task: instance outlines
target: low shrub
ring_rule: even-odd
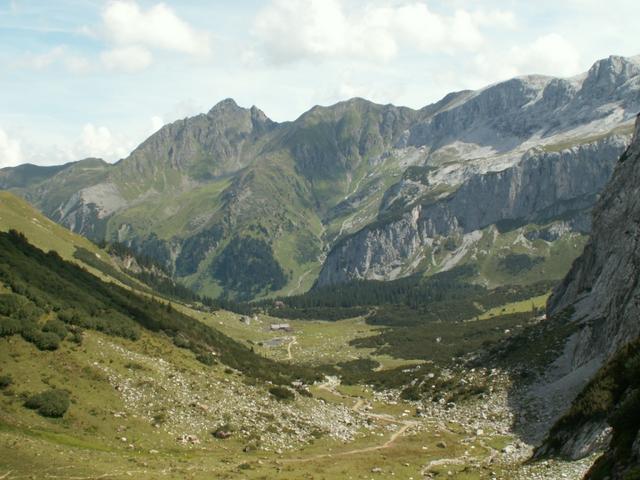
[[[401,393],[401,398],[411,401],[417,401],[422,399],[421,391],[419,385],[415,384],[405,388]]]
[[[285,387],[281,386],[274,386],[269,389],[269,393],[274,396],[277,400],[284,401],[290,401],[295,398],[295,394],[289,389]]]
[[[60,320],[56,319],[48,320],[42,328],[42,331],[52,333],[58,336],[60,340],[64,340],[68,334],[68,330],[64,323]]]
[[[310,392],[308,388],[304,387],[300,386],[302,387],[296,387],[295,389],[300,395],[308,398],[312,398],[313,396],[311,392]]]
[[[45,417],[58,418],[63,416],[68,409],[70,404],[69,395],[67,391],[60,389],[52,389],[29,397],[24,404],[25,407],[30,409],[37,410],[39,414]]]
[[[55,350],[59,347],[60,339],[56,334],[49,332],[45,332],[32,328],[25,328],[21,333],[25,340],[34,344],[39,350],[46,351],[51,351]]]
[[[625,472],[623,479],[624,480],[640,480],[640,467],[635,467]]]
[[[44,351],[51,351],[55,350],[59,348],[60,339],[55,333],[49,332],[38,332],[38,333],[33,342],[38,349]]]
[[[0,375],[0,389],[3,389],[9,387],[13,382],[11,375]]]
[[[196,359],[200,362],[205,365],[210,366],[217,364],[217,362],[215,358],[212,354],[206,352],[204,353],[200,353],[196,355]]]
[[[178,335],[173,338],[173,344],[179,348],[182,348],[187,349],[191,348],[191,342],[186,338],[182,335]]]
[[[129,362],[125,364],[124,367],[125,368],[133,370],[147,370],[147,368],[142,364],[135,362]]]
[[[20,333],[22,325],[20,321],[16,319],[2,316],[0,316],[0,337],[11,336]]]
[[[71,334],[70,341],[78,345],[82,345],[83,341],[83,331],[79,327],[75,327],[72,331]]]

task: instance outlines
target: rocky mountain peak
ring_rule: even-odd
[[[586,95],[601,96],[611,94],[618,87],[624,84],[634,77],[640,76],[640,65],[632,58],[627,58],[619,56],[611,56],[607,58],[597,61],[588,71],[582,87],[582,94]]]
[[[238,105],[235,100],[231,98],[227,98],[214,105],[209,111],[206,116],[210,120],[224,128],[224,125],[233,125],[239,122],[244,125],[243,130],[248,128],[262,132],[267,130],[276,124],[261,110],[254,105],[248,109]]]
[[[227,113],[232,113],[245,110],[237,104],[235,100],[231,98],[226,98],[216,104],[209,110],[208,115],[217,115]]]

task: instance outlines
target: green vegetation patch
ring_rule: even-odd
[[[460,321],[425,322],[421,325],[417,324],[406,326],[396,326],[384,330],[378,335],[353,340],[350,344],[358,348],[373,348],[375,355],[390,355],[394,357],[429,360],[441,364],[448,364],[458,358],[479,350],[488,348],[524,327],[532,318],[531,312],[525,312],[491,318],[487,320],[466,322]]]
[[[58,418],[64,416],[70,405],[69,393],[65,390],[59,389],[52,389],[31,396],[25,401],[24,406],[27,408],[35,410],[41,415],[45,417]]]
[[[540,257],[534,257],[524,254],[511,254],[499,260],[499,267],[511,275],[516,275],[522,272],[528,271],[532,269],[537,265],[544,262],[544,258]]]
[[[286,387],[280,386],[274,386],[269,389],[269,393],[278,400],[283,401],[291,401],[295,399],[295,395],[293,391]]]
[[[272,248],[263,240],[251,237],[235,237],[222,251],[211,266],[212,274],[216,277],[226,290],[240,292],[240,298],[250,298],[265,290],[275,291],[285,286],[287,282],[287,277],[281,266],[274,257]]]

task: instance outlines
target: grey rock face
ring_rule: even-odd
[[[571,361],[576,367],[586,363],[597,357],[607,358],[624,344],[640,335],[640,288],[638,284],[640,276],[640,124],[637,123],[633,142],[617,165],[614,175],[594,208],[593,217],[594,228],[590,240],[583,254],[574,264],[566,278],[554,291],[548,306],[550,314],[554,314],[572,304],[576,310],[574,317],[586,326],[575,349]]]
[[[610,180],[593,209],[593,228],[590,239],[582,255],[576,260],[567,276],[555,289],[548,303],[548,314],[553,317],[573,306],[574,312],[568,321],[573,323],[576,332],[568,338],[562,354],[554,363],[543,379],[530,389],[530,401],[561,415],[600,367],[626,344],[637,339],[640,334],[640,209],[640,121],[637,121],[632,143],[621,157]],[[572,458],[584,457],[607,445],[611,428],[600,417],[586,422],[576,429],[562,427],[554,435],[553,442],[546,441],[536,454],[540,456],[553,452]]]
[[[611,429],[606,422],[602,420],[586,424],[576,432],[558,440],[563,444],[556,454],[571,460],[578,460],[586,457],[596,451],[606,448],[611,438]],[[542,450],[537,453],[542,456],[546,453]]]
[[[563,79],[540,76],[525,76],[502,82],[471,94],[466,100],[448,104],[439,111],[426,117],[411,127],[408,144],[439,146],[455,140],[460,140],[493,147],[498,151],[505,151],[515,147],[518,143],[539,131],[544,131],[545,136],[564,131],[580,124],[587,124],[607,116],[618,108],[614,103],[623,99],[623,107],[631,112],[640,109],[640,61],[636,58],[628,58],[613,56],[596,62],[583,78]]]
[[[627,60],[623,57],[617,56],[610,56],[609,58],[600,60],[593,65],[589,71],[580,91],[580,96],[590,98],[596,98],[615,99],[620,97],[629,86],[637,84],[636,78],[640,73],[640,67],[636,62]],[[631,79],[632,81],[631,85],[628,84]]]
[[[610,176],[617,159],[624,150],[626,142],[622,136],[557,152],[532,151],[513,167],[497,172],[473,175],[451,195],[432,203],[418,204],[397,218],[367,227],[339,243],[330,253],[319,276],[318,285],[346,282],[352,279],[391,279],[396,277],[400,267],[418,255],[425,246],[432,246],[435,237],[469,233],[503,221],[519,223],[542,223],[568,214],[577,221],[569,223],[577,232],[588,228],[579,212],[587,211]]]

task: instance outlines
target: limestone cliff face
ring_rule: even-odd
[[[640,122],[637,122],[633,142],[621,158],[611,180],[594,208],[593,219],[594,226],[590,241],[583,254],[574,264],[566,278],[555,290],[549,302],[549,313],[554,314],[571,305],[577,310],[573,318],[585,326],[573,351],[571,361],[576,367],[598,357],[607,358],[624,344],[640,336],[640,287],[638,283],[640,278]]]
[[[352,279],[391,279],[400,275],[400,268],[419,255],[424,248],[431,246],[436,236],[463,235],[505,221],[516,223],[542,223],[564,217],[575,231],[588,232],[589,223],[582,220],[610,176],[616,162],[625,147],[625,140],[622,136],[609,139],[557,152],[531,151],[516,165],[499,172],[473,175],[453,193],[444,198],[417,204],[392,220],[381,221],[358,232],[339,243],[330,253],[319,276],[318,285],[346,282]],[[412,273],[406,267],[402,273]]]
[[[640,276],[640,122],[637,122],[633,142],[618,162],[615,172],[594,208],[593,215],[593,229],[590,241],[583,254],[574,264],[566,278],[555,290],[549,302],[549,313],[554,314],[572,304],[576,310],[574,317],[586,326],[574,350],[573,363],[577,365],[583,364],[596,356],[608,357],[626,343],[640,335],[640,287],[638,283]]]
[[[621,157],[610,180],[593,209],[593,227],[590,240],[581,256],[576,260],[567,276],[555,289],[548,303],[548,314],[553,318],[569,310],[574,312],[567,321],[572,322],[576,333],[569,337],[561,357],[556,360],[544,379],[532,389],[532,399],[553,406],[557,409],[567,406],[603,364],[621,352],[624,346],[640,338],[640,121],[637,120],[632,143]],[[608,444],[611,430],[601,415],[590,419],[582,419],[578,422],[560,422],[552,431],[551,435],[538,451],[537,455],[559,454],[571,458],[583,457]],[[609,478],[624,478],[620,473]],[[635,449],[636,461],[640,460]]]

